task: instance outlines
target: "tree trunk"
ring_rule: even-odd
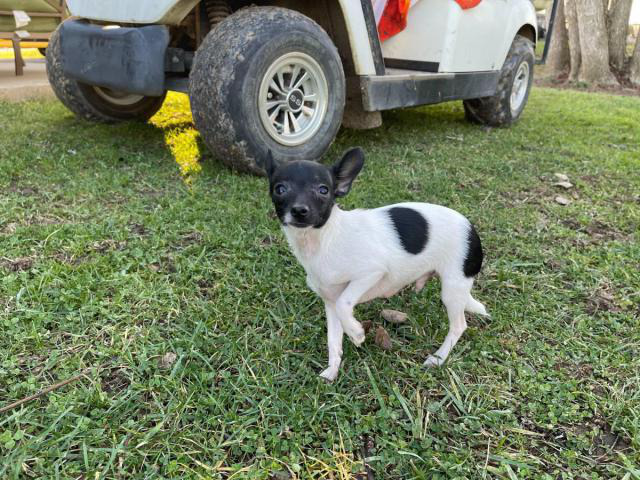
[[[632,4],[632,0],[613,0],[609,9],[607,25],[609,30],[609,36],[608,40],[610,60],[611,66],[621,72],[624,68],[626,53],[626,45],[629,21]]]
[[[634,51],[633,55],[630,62],[630,80],[633,85],[640,88],[640,31],[639,29],[636,39]]]
[[[611,71],[609,65],[609,55],[605,16],[602,0],[575,0],[576,9],[579,13],[578,20],[578,27],[580,39],[581,59],[582,61],[578,79],[585,82],[602,85],[614,85],[618,83]]]
[[[569,44],[570,58],[570,71],[568,80],[572,82],[578,80],[578,74],[580,70],[581,62],[580,39],[576,9],[576,0],[564,0],[565,6],[565,12]]]
[[[566,71],[570,65],[569,41],[564,10],[564,2],[560,1],[558,5],[556,15],[551,41],[548,60],[548,65],[553,76],[558,76]]]

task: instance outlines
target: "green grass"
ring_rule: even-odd
[[[460,103],[386,113],[383,128],[365,132],[341,130],[328,158],[334,158],[347,147],[360,144],[368,154],[365,169],[343,206],[372,207],[399,201],[425,201],[449,205],[470,217],[483,237],[487,260],[473,294],[488,306],[492,319],[469,318],[470,326],[443,369],[425,370],[421,363],[441,342],[448,328],[435,280],[420,295],[408,291],[394,298],[358,307],[358,319],[380,323],[379,311],[387,306],[408,312],[410,322],[401,326],[386,325],[393,339],[393,351],[381,351],[370,338],[359,350],[346,341],[342,373],[333,385],[316,377],[328,361],[322,303],[306,288],[304,272],[291,255],[271,211],[264,179],[235,174],[207,155],[192,127],[185,97],[173,95],[151,125],[103,126],[78,121],[56,101],[0,105],[0,403],[1,407],[80,373],[81,379],[0,416],[0,478],[248,478],[352,478],[363,472],[363,446],[376,479],[487,478],[640,479],[640,235],[640,98],[535,89],[521,122],[510,129],[487,129],[465,123]],[[567,192],[554,185],[556,172],[567,174],[575,187]],[[572,200],[566,207],[553,202],[558,194]]]

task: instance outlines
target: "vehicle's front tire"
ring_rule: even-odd
[[[465,116],[469,121],[496,127],[503,127],[510,126],[519,119],[527,103],[533,80],[533,71],[535,60],[533,44],[530,40],[520,35],[516,35],[499,76],[498,88],[494,96],[474,99],[464,101]]]
[[[166,94],[158,97],[145,96],[114,91],[110,89],[81,83],[67,76],[63,70],[60,43],[59,28],[51,35],[46,52],[46,68],[49,81],[54,92],[58,98],[67,108],[80,117],[90,121],[111,123],[120,121],[135,120],[145,121],[155,114],[161,107]]]
[[[343,68],[337,49],[325,31],[311,19],[295,11],[276,7],[249,7],[241,10],[226,18],[209,33],[198,50],[190,76],[190,100],[194,121],[206,144],[217,158],[231,167],[241,171],[263,174],[260,162],[269,149],[277,160],[318,160],[330,146],[341,124],[345,100],[345,82]]]

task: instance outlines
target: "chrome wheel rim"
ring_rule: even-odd
[[[512,114],[517,112],[522,106],[524,102],[529,84],[530,70],[528,62],[524,61],[519,66],[514,77],[511,93],[510,102],[510,106]]]
[[[123,106],[127,106],[132,105],[138,102],[144,98],[144,96],[135,94],[131,94],[123,92],[115,91],[108,88],[104,87],[93,86],[94,91],[102,98],[110,103],[117,105]]]
[[[261,82],[258,97],[258,108],[263,126],[271,137],[280,144],[287,146],[294,146],[302,144],[308,140],[319,130],[326,115],[328,100],[328,86],[326,78],[319,64],[309,55],[299,52],[293,52],[284,55],[276,60],[267,70]]]

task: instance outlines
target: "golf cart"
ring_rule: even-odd
[[[475,123],[508,127],[522,115],[532,85],[537,22],[533,4],[528,0],[413,0],[404,29],[381,43],[371,0],[110,0],[66,0],[74,18],[63,22],[52,36],[47,53],[48,77],[58,98],[77,115],[92,121],[146,120],[160,108],[168,89],[189,94],[194,121],[203,139],[216,157],[238,170],[262,173],[256,162],[269,148],[277,159],[319,159],[331,144],[341,124],[368,129],[382,124],[379,111],[463,99],[466,118]]]

